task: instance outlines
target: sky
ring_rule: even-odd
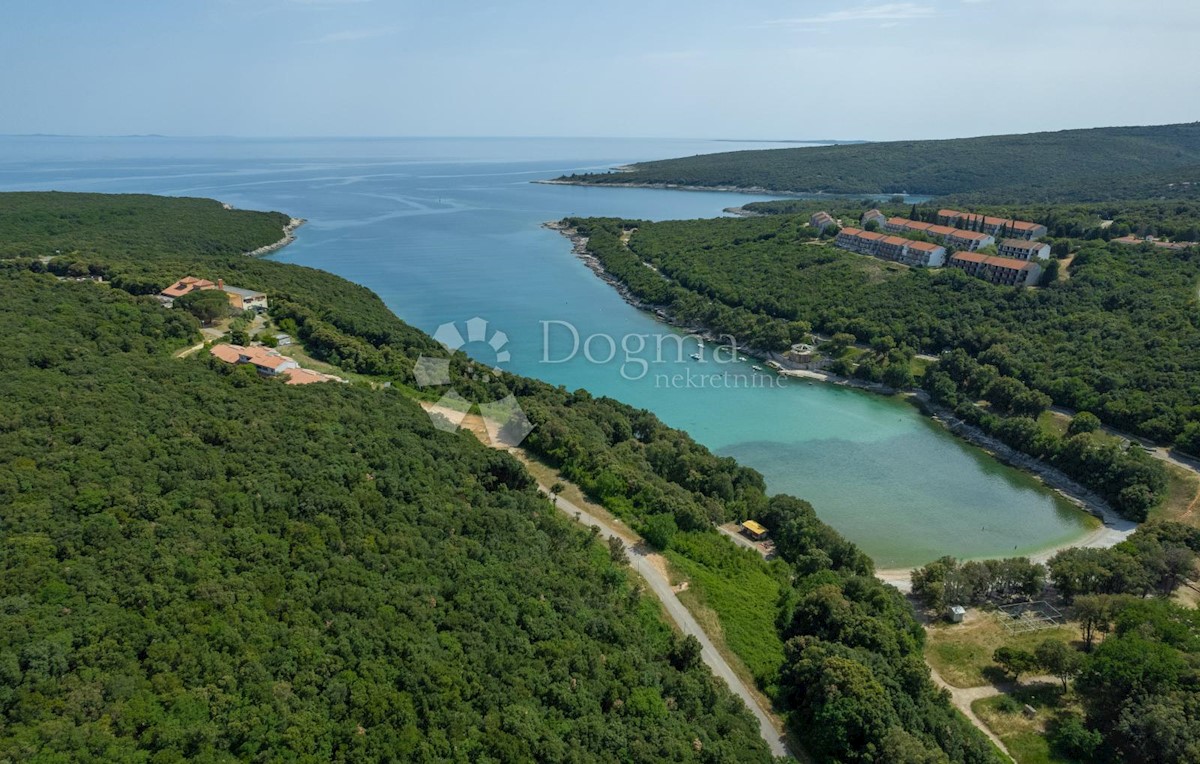
[[[835,2],[831,0],[634,0],[461,2],[453,0],[4,0],[0,38],[0,134],[307,136],[587,136],[758,139],[768,140],[941,138],[1098,126],[1190,122],[1200,119],[1200,1],[1191,0],[917,0],[913,2]]]

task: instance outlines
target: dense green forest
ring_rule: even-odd
[[[128,199],[88,195],[76,212],[54,196],[55,239],[24,232],[0,270],[0,323],[12,339],[0,353],[0,478],[3,647],[0,750],[12,759],[198,760],[281,758],[304,760],[609,760],[760,761],[768,756],[752,719],[699,662],[693,645],[672,635],[616,556],[555,512],[517,462],[462,435],[437,432],[405,392],[416,355],[444,352],[431,339],[400,321],[371,292],[319,271],[231,254],[278,238],[278,217],[256,237],[225,219],[233,245],[166,235],[158,251],[136,223],[93,240],[87,234]],[[829,761],[994,761],[989,745],[933,686],[921,658],[923,632],[899,594],[873,578],[870,560],[795,498],[765,496],[761,476],[707,450],[642,410],[510,375],[493,376],[458,354],[452,364],[456,390],[479,401],[514,392],[538,428],[525,444],[707,581],[740,574],[774,582],[780,597],[755,604],[767,624],[755,640],[781,646],[756,674],[810,753]],[[145,297],[185,272],[268,291],[275,320],[294,329],[312,355],[398,385],[285,385],[205,359],[169,357],[196,337],[195,320]],[[769,563],[719,537],[710,521],[751,515],[769,525],[779,539],[780,558]],[[207,215],[203,201],[160,199],[133,217]],[[78,244],[47,264],[41,261],[67,239]],[[107,285],[54,278],[104,274]]]
[[[1200,428],[1200,315],[1197,311],[1200,254],[1195,251],[1138,250],[1098,241],[1082,241],[1071,265],[1070,278],[1033,291],[994,286],[954,270],[910,269],[817,244],[799,216],[655,222],[606,220],[569,220],[590,236],[589,248],[644,301],[667,306],[683,322],[702,324],[736,336],[742,343],[777,351],[812,328],[828,334],[848,333],[864,343],[887,336],[895,345],[930,354],[960,347],[1006,376],[1047,394],[1058,404],[1094,413],[1113,425],[1193,451]],[[626,248],[619,241],[620,230],[637,227]]]
[[[970,194],[973,201],[1095,201],[1125,198],[1196,198],[1200,193],[1200,123],[1161,126],[1105,128],[943,140],[907,141],[730,152],[638,163],[628,171],[566,176],[559,180],[600,184],[658,184],[765,189],[778,192],[822,192],[838,194],[886,194],[901,193],[931,195]]]

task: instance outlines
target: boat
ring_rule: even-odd
[[[752,370],[761,372],[762,371],[763,371],[762,367],[757,365],[752,365]]]
[[[690,357],[695,360],[700,361],[702,360],[702,357],[697,353],[693,353]]]
[[[739,356],[738,359],[738,360],[742,362],[746,362],[748,360],[747,357],[743,356]]]

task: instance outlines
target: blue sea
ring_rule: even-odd
[[[718,363],[705,347],[701,363],[685,356],[700,350],[691,339],[681,360],[669,344],[662,364],[653,355],[654,344],[675,331],[627,304],[573,255],[568,240],[541,225],[568,215],[609,216],[654,220],[714,217],[730,207],[769,197],[729,193],[543,185],[531,181],[658,158],[777,146],[773,144],[693,140],[585,139],[243,139],[0,137],[0,190],[127,192],[212,197],[241,208],[278,210],[307,219],[295,243],[273,255],[278,260],[325,269],[375,290],[402,319],[432,334],[452,323],[468,342],[464,350],[509,370],[645,407],[714,450],[762,471],[771,490],[791,493],[813,502],[820,516],[869,552],[882,568],[916,565],[943,554],[976,557],[1034,551],[1078,537],[1089,525],[1085,515],[1039,483],[945,433],[905,403],[843,388],[759,375],[748,362]],[[636,379],[640,359],[649,361],[646,375]],[[649,349],[630,354],[641,336]],[[477,331],[473,340],[465,322],[474,318]],[[500,361],[495,345],[509,356]]]

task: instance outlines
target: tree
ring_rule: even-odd
[[[1096,633],[1107,633],[1113,618],[1113,604],[1111,595],[1084,595],[1075,598],[1073,604],[1073,611],[1074,617],[1079,623],[1083,634],[1086,651],[1091,652]]]
[[[174,300],[174,305],[193,315],[204,324],[210,324],[219,319],[231,314],[232,310],[227,296],[224,291],[213,289],[195,290]]]
[[[628,558],[625,550],[625,546],[621,539],[614,535],[609,538],[607,543],[609,555],[612,561],[622,565],[628,565]]]
[[[673,514],[662,513],[649,516],[643,525],[642,535],[649,544],[655,548],[661,550],[667,549],[678,530]]]
[[[883,383],[896,390],[903,390],[911,388],[915,383],[913,375],[907,364],[892,363],[885,368],[883,374]]]
[[[1101,424],[1100,419],[1092,413],[1085,411],[1080,411],[1072,419],[1068,427],[1067,433],[1071,436],[1092,432],[1100,428]]]
[[[1063,692],[1068,690],[1068,681],[1078,676],[1082,668],[1083,662],[1082,655],[1071,647],[1065,642],[1055,639],[1046,639],[1037,646],[1034,654],[1038,665],[1056,677],[1062,682]]]
[[[1038,659],[1032,654],[1026,651],[1005,646],[996,649],[993,654],[993,661],[998,664],[1014,681],[1018,680],[1020,675],[1035,670],[1039,665]]]

